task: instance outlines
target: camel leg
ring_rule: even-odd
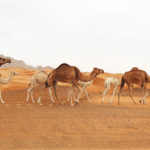
[[[54,94],[57,99],[60,103],[61,104],[63,104],[58,98],[56,91],[56,84],[53,84],[53,86]]]
[[[84,88],[85,93],[89,103],[91,103],[91,101],[88,96],[88,92],[86,86]]]
[[[33,104],[35,102],[33,96],[33,89],[31,89],[31,97]]]
[[[72,101],[73,97],[73,91],[72,94],[70,98],[70,105],[73,106],[74,105]]]
[[[136,103],[133,98],[132,96],[132,92],[133,88],[132,90],[132,85],[130,85],[128,86],[129,92],[129,94],[134,104],[136,104]]]
[[[76,100],[75,100],[77,104],[79,104],[79,100],[81,96],[83,90],[83,86],[81,90],[79,88],[76,88],[80,90],[78,90],[79,92],[79,93]]]
[[[44,91],[42,90],[38,99],[39,106],[40,105],[42,105],[41,101],[42,97]]]
[[[113,92],[113,94],[111,98],[111,103],[112,103],[114,95],[115,95],[117,88],[117,86],[115,86]]]
[[[146,104],[145,100],[147,96],[148,93],[147,92],[145,84],[142,88],[143,89],[142,92],[143,97],[142,101],[143,99],[143,104]]]
[[[118,94],[118,103],[120,106],[120,95],[122,91],[123,87],[121,85],[120,90]]]
[[[30,89],[28,87],[27,91],[27,95],[26,102],[30,101],[29,100]]]
[[[104,103],[104,97],[107,93],[107,92],[110,88],[110,84],[106,84],[108,85],[106,86],[104,91],[103,92],[103,96],[102,103]]]
[[[67,101],[68,103],[71,97],[72,94],[73,96],[74,102],[76,100],[75,97],[75,95],[73,93],[73,89],[71,87],[68,92],[68,96]]]
[[[30,96],[31,92],[33,90],[33,87],[31,87],[27,89],[27,99],[26,100],[27,103],[29,101],[29,96]],[[35,101],[33,100],[32,102]],[[33,94],[32,94],[33,95]],[[33,96],[32,96],[33,97]]]
[[[104,103],[104,96],[108,93],[106,92],[110,89],[106,88],[103,92],[103,96],[102,103]]]
[[[71,96],[72,91],[73,90],[69,89],[68,94],[67,103],[69,101]]]
[[[70,95],[70,105],[73,106],[74,105],[72,101],[74,97],[73,86],[70,93],[71,97]]]
[[[38,99],[38,103],[41,105],[42,105],[41,101],[44,90],[42,90]],[[49,94],[52,102],[54,103],[55,101],[52,96],[50,88],[48,88]]]
[[[49,94],[52,102],[54,103],[55,101],[52,96],[51,90],[52,89],[48,88]]]
[[[42,105],[41,100],[41,94],[40,97],[39,96],[38,101],[39,105]]]
[[[79,99],[81,95],[82,91],[82,89],[80,90],[78,86],[75,84],[74,83],[74,87],[76,87],[76,89],[77,89],[79,93],[76,100],[75,100],[78,105],[79,103]],[[73,94],[74,96],[74,91]]]
[[[0,91],[0,99],[2,104],[6,103],[5,102],[2,98],[1,93],[1,89]]]
[[[74,105],[72,101],[74,97],[74,101],[75,99],[73,92],[73,85],[72,85],[68,92],[68,94],[67,103],[70,99],[70,105],[73,106]]]

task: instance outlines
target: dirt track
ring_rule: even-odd
[[[25,102],[26,96],[26,90],[19,90],[17,91],[9,91],[3,93],[3,97],[7,104],[0,104],[0,123],[0,149],[5,150],[6,149],[10,150],[15,149],[21,150],[24,149],[31,150],[62,149],[66,150],[69,149],[80,149],[84,150],[91,149],[114,149],[112,150],[123,149],[128,150],[137,149],[141,150],[146,149],[150,149],[150,104],[146,105],[147,106],[137,104],[136,106],[132,104],[132,102],[127,96],[121,97],[122,101],[122,105],[118,107],[116,96],[113,104],[109,104],[109,101],[104,104],[98,103],[98,98],[101,99],[101,94],[90,93],[90,98],[94,101],[90,104],[82,97],[80,101],[80,104],[72,107],[67,104],[63,105],[55,104],[49,105],[49,98],[46,90],[43,97],[43,106],[40,106],[36,103],[32,105],[30,101],[27,105]],[[68,89],[67,87],[58,87],[58,96],[63,100],[67,99],[65,94]],[[34,95],[37,100],[40,89],[38,87]]]

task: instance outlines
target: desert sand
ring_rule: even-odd
[[[134,105],[128,94],[127,88],[124,89],[121,95],[121,105],[117,105],[117,95],[115,96],[112,104],[109,103],[113,88],[109,91],[104,104],[102,104],[102,92],[104,89],[104,82],[107,77],[116,76],[121,78],[121,74],[117,74],[105,73],[100,75],[94,80],[93,85],[88,87],[89,97],[93,103],[89,103],[83,94],[80,100],[80,104],[71,107],[68,102],[61,106],[57,101],[54,105],[50,100],[47,89],[43,87],[37,86],[34,91],[34,95],[36,102],[33,104],[30,99],[28,103],[25,102],[26,98],[26,92],[31,76],[38,71],[32,70],[28,70],[20,68],[11,68],[7,69],[0,69],[0,72],[5,78],[12,70],[20,73],[15,76],[9,84],[5,85],[1,85],[3,99],[5,100],[6,104],[0,104],[0,150],[51,150],[114,150],[118,150],[122,149],[127,150],[150,150],[150,105],[149,96],[147,99],[147,105],[138,104]],[[59,83],[57,89],[59,98],[64,102],[66,102],[69,85],[65,84]],[[133,91],[133,95],[137,103],[143,93],[141,91],[136,85]],[[37,104],[37,99],[41,90],[44,90],[44,94],[42,100],[43,105],[41,106]],[[49,72],[52,70],[47,70],[45,71]]]

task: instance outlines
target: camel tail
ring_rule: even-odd
[[[150,79],[147,73],[144,74],[146,74],[145,78],[146,82],[150,83]]]
[[[47,81],[46,80],[45,87],[46,88],[50,87],[49,86]]]
[[[120,90],[121,89],[124,87],[125,82],[124,77],[122,77],[121,82]]]

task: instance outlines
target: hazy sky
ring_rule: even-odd
[[[150,1],[148,0],[69,0],[0,0],[0,54],[12,57],[16,59],[23,60],[28,64],[34,66],[38,65],[55,67],[64,62],[77,66],[82,71],[91,71],[93,67],[103,68],[107,72],[124,72],[131,69],[131,67],[136,66],[150,73]]]

